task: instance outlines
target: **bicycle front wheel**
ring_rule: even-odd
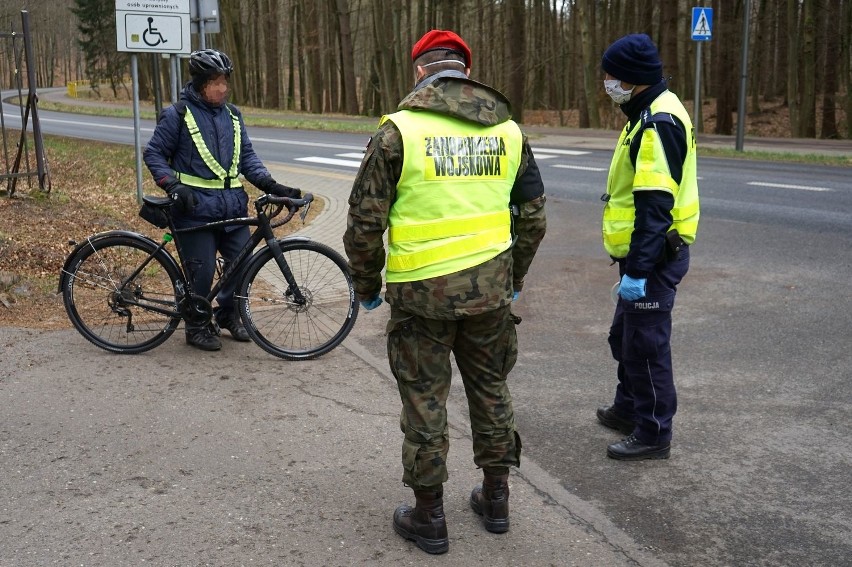
[[[177,305],[178,286],[181,278],[178,268],[168,254],[162,250],[153,256],[157,246],[151,241],[127,234],[115,234],[89,240],[74,251],[61,275],[61,288],[65,309],[74,327],[88,340],[99,347],[115,353],[134,354],[150,350],[163,342],[174,332],[180,321]]]
[[[249,335],[262,348],[273,355],[290,360],[303,360],[315,358],[328,352],[341,343],[354,326],[358,311],[358,303],[348,268],[342,256],[328,246],[314,241],[293,239],[279,242],[286,263],[293,275],[302,301],[287,282],[269,247],[258,252],[246,269],[237,297],[238,310]]]

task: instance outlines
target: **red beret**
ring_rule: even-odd
[[[469,47],[462,38],[452,31],[446,30],[431,30],[422,36],[414,45],[412,49],[412,62],[426,52],[438,49],[448,49],[456,52],[463,56],[465,60],[465,67],[471,68],[472,56],[471,51]]]

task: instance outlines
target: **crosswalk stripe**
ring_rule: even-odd
[[[572,169],[587,171],[595,171],[597,172],[608,171],[604,168],[590,167],[584,166],[564,165],[560,164],[556,164],[551,167],[559,168]]]
[[[295,161],[299,161],[323,164],[332,165],[336,165],[345,167],[360,168],[361,162],[357,161],[352,161],[339,159],[311,156],[309,157],[295,158]]]
[[[565,155],[577,156],[581,155],[585,155],[591,153],[590,151],[570,150],[558,149],[542,148],[534,147],[533,152],[536,156],[540,153],[552,154]]]

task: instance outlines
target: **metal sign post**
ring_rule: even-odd
[[[133,90],[134,136],[135,141],[137,178],[137,202],[142,203],[142,156],[139,117],[138,62],[136,53],[157,53],[186,54],[190,53],[190,0],[171,0],[167,2],[145,2],[137,0],[116,0],[116,38],[117,52],[131,52],[131,70]]]
[[[702,43],[711,39],[712,33],[713,9],[702,7],[693,7],[692,11],[691,34],[691,39],[697,42],[696,51],[696,70],[693,119],[696,132],[703,132],[703,121],[700,102],[701,57]]]
[[[742,53],[741,74],[740,95],[739,100],[736,143],[736,151],[743,151],[746,114],[747,79],[749,32],[750,10],[750,0],[745,0],[744,5],[743,44]]]
[[[191,33],[199,33],[199,49],[206,49],[206,34],[211,33],[219,33],[220,31],[218,0],[192,0],[191,5]]]

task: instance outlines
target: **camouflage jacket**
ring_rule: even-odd
[[[511,201],[521,213],[514,218],[513,231],[516,238],[513,247],[480,265],[440,277],[403,283],[388,283],[385,298],[392,305],[419,316],[436,319],[457,319],[486,312],[510,304],[513,292],[522,290],[526,274],[546,230],[544,187],[527,138],[524,136],[521,162],[511,194]],[[359,299],[368,299],[381,291],[386,255],[383,237],[388,227],[388,215],[396,197],[396,183],[400,179],[403,162],[403,142],[400,132],[391,121],[386,121],[371,138],[350,195],[347,227],[343,240]],[[510,105],[501,93],[487,86],[468,79],[440,78],[411,93],[399,104],[398,109],[436,112],[485,125],[499,124],[510,119]]]

